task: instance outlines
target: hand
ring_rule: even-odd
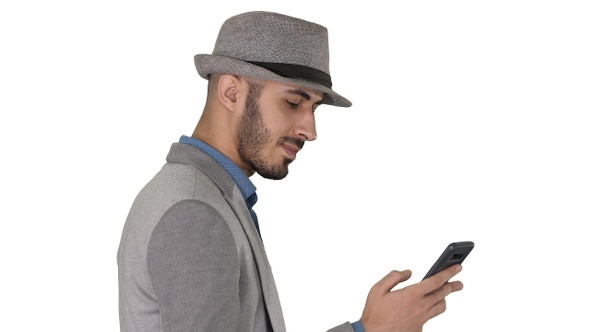
[[[398,271],[394,270],[373,286],[369,292],[361,320],[366,332],[421,332],[424,324],[432,318],[446,311],[445,297],[451,293],[463,289],[463,284],[459,281],[448,282],[451,278],[461,271],[461,265],[456,264],[420,282],[395,291],[391,291],[396,285],[409,279],[411,275],[411,270]]]

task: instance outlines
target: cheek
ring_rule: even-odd
[[[281,107],[279,104],[261,104],[259,110],[265,129],[271,136],[274,141],[285,136],[292,136],[291,131],[293,127],[295,112]]]
[[[290,136],[289,131],[291,127],[290,122],[287,118],[275,115],[269,117],[264,121],[266,130],[269,133],[273,140],[275,140],[285,136]]]

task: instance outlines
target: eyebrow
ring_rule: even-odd
[[[302,90],[298,89],[290,89],[285,92],[298,95],[306,99],[307,100],[311,100],[311,96],[309,94]],[[314,104],[321,104],[323,100],[323,98],[321,99]]]

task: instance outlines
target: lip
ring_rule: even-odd
[[[301,150],[300,149],[292,145],[288,144],[282,144],[282,146],[289,158],[294,160],[296,157],[297,152]]]

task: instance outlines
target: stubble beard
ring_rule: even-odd
[[[260,107],[258,101],[262,87],[260,84],[251,82],[249,92],[246,99],[245,110],[238,126],[237,136],[238,140],[238,153],[240,157],[247,165],[265,179],[279,180],[285,178],[288,173],[288,165],[293,161],[285,158],[282,164],[273,164],[270,156],[265,157],[262,152],[263,148],[272,144],[271,135],[265,125],[260,112]],[[281,144],[283,140],[288,140],[288,138],[282,138],[277,144]]]

